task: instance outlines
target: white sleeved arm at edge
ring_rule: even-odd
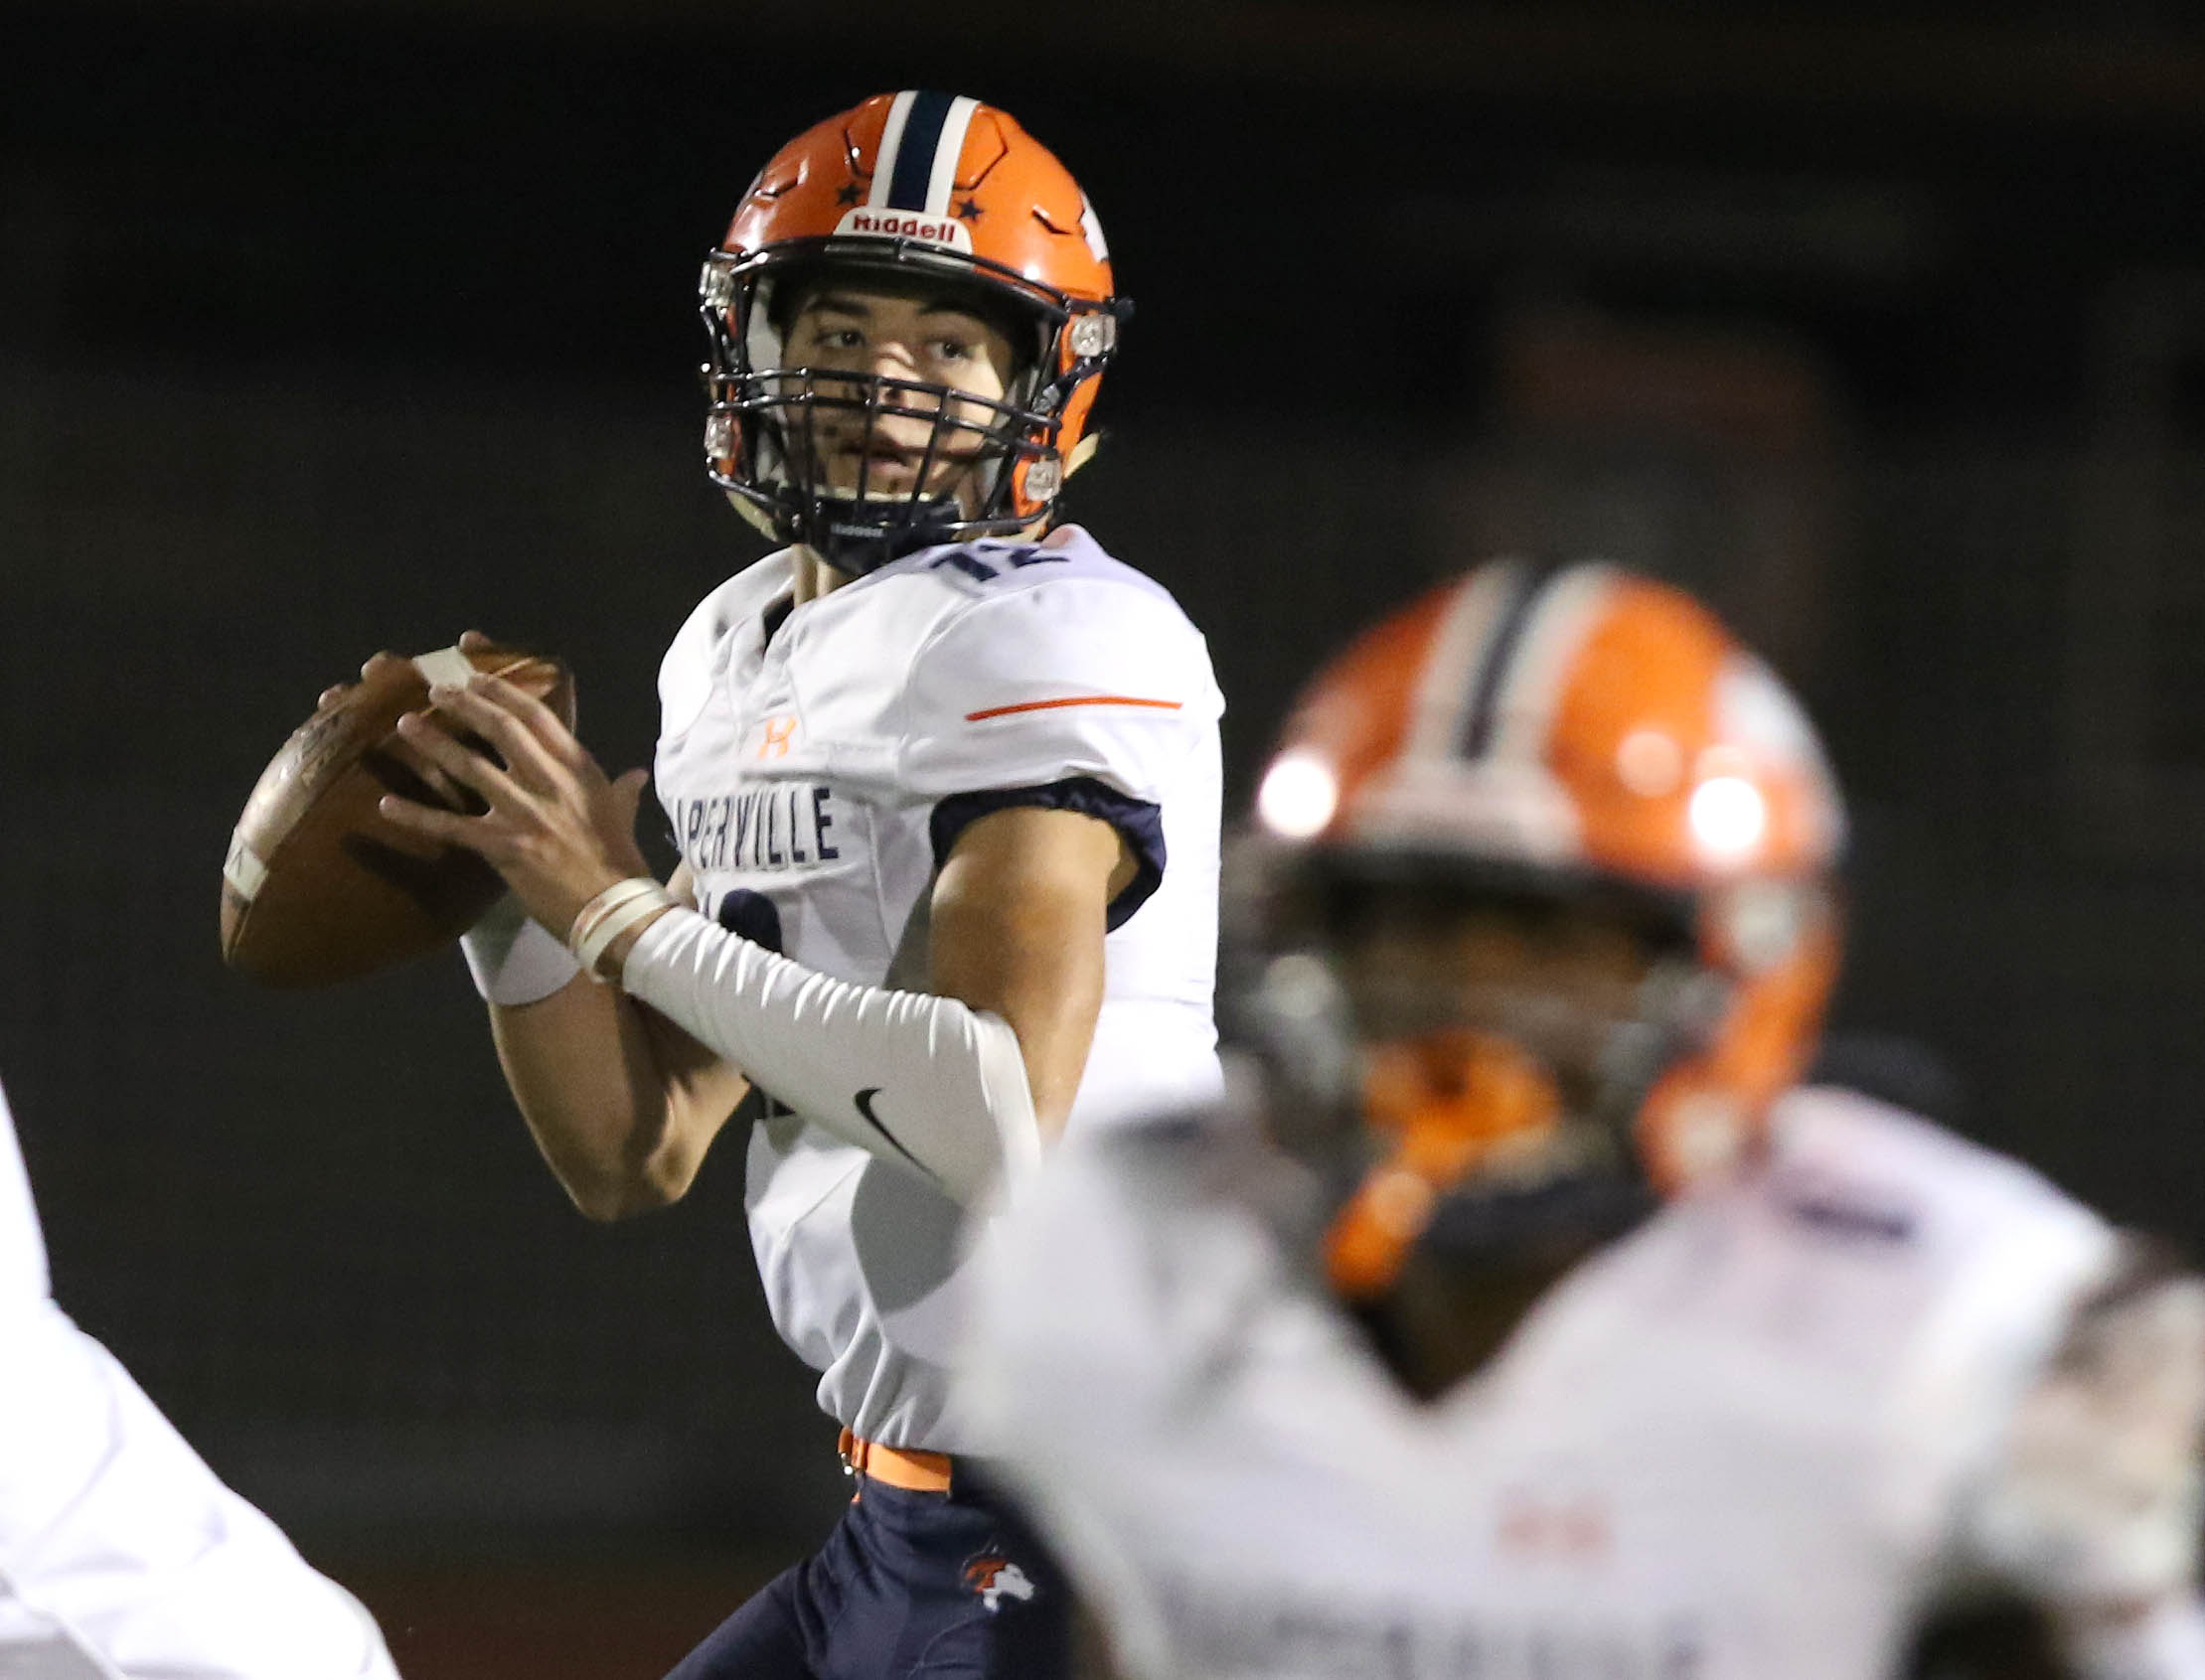
[[[2064,1341],[2020,1398],[1999,1454],[1968,1512],[1974,1554],[1998,1575],[2063,1613],[2069,1660],[2086,1680],[2205,1680],[2205,1628],[2195,1596],[2202,1477],[2198,1444],[2205,1427],[2205,1281],[2178,1274],[2086,1303],[2070,1318]]]
[[[952,998],[839,981],[765,950],[688,909],[676,909],[648,926],[625,959],[622,986],[739,1068],[758,1086],[807,1120],[881,1157],[915,1167],[961,1204],[977,1204],[998,1184],[1013,1194],[1039,1163],[1039,1141],[1025,1066],[1016,1035],[1004,1020]]]

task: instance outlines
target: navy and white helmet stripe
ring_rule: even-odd
[[[895,94],[885,123],[879,154],[875,160],[866,203],[868,208],[901,210],[935,218],[947,217],[966,135],[979,101],[972,97],[922,90],[905,90]]]
[[[1481,763],[1537,764],[1542,756],[1544,733],[1570,662],[1616,583],[1614,570],[1597,562],[1565,565],[1517,561],[1482,567],[1457,594],[1439,630],[1413,704],[1407,758],[1424,764],[1466,767]]]
[[[1498,611],[1468,687],[1468,702],[1456,744],[1461,757],[1472,761],[1492,753],[1497,728],[1499,698],[1522,643],[1547,590],[1560,573],[1552,563],[1522,562],[1510,567],[1506,575],[1512,593]]]

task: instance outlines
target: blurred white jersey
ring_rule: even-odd
[[[1845,1093],[1811,1089],[1784,1099],[1770,1163],[1747,1179],[1677,1202],[1562,1280],[1483,1372],[1427,1409],[1406,1396],[1336,1308],[1295,1278],[1248,1186],[1279,1170],[1248,1137],[1168,1125],[1061,1151],[997,1236],[978,1316],[970,1399],[1042,1526],[1110,1620],[1125,1666],[1145,1679],[1383,1675],[1404,1680],[1866,1680],[1892,1672],[1925,1611],[1963,1577],[2001,1576],[2033,1594],[2102,1586],[2139,1556],[2129,1536],[2097,1532],[2058,1501],[2009,1498],[2016,1411],[2119,1248],[2114,1232],[2028,1170],[1909,1117]],[[2143,1564],[2181,1582],[2183,1557]]]
[[[1215,1097],[1220,1085],[1212,1020],[1220,791],[1217,721],[1222,705],[1202,639],[1163,588],[1108,556],[1076,527],[1036,543],[984,541],[916,552],[792,610],[787,553],[766,557],[714,591],[681,631],[663,663],[656,786],[706,915],[837,980],[926,991],[928,906],[935,872],[966,821],[1008,804],[1062,805],[1112,821],[1141,860],[1141,876],[1112,908],[1100,1018],[1070,1121],[1072,1130]],[[962,1318],[961,1209],[926,1181],[785,1112],[755,1128],[749,1149],[747,1202],[754,1251],[774,1320],[788,1344],[820,1372],[819,1404],[841,1423],[884,1445],[964,1452],[974,1444],[951,1412],[946,1372]]]
[[[0,1676],[26,1680],[396,1680],[374,1619],[349,1594],[311,1569],[265,1516],[219,1480],[102,1346],[76,1327],[47,1295],[36,1223],[4,1099],[0,1097]]]
[[[0,1093],[0,1320],[12,1310],[45,1300],[49,1293],[48,1263],[35,1206],[4,1093]]]

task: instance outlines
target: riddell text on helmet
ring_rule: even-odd
[[[876,237],[907,237],[949,246],[968,253],[972,248],[971,236],[964,225],[953,218],[932,218],[907,212],[862,207],[848,212],[841,218],[836,229],[838,235],[858,234]]]

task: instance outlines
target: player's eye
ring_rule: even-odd
[[[945,336],[935,341],[935,349],[938,359],[949,362],[967,361],[973,354],[973,346],[969,341],[955,337]]]

